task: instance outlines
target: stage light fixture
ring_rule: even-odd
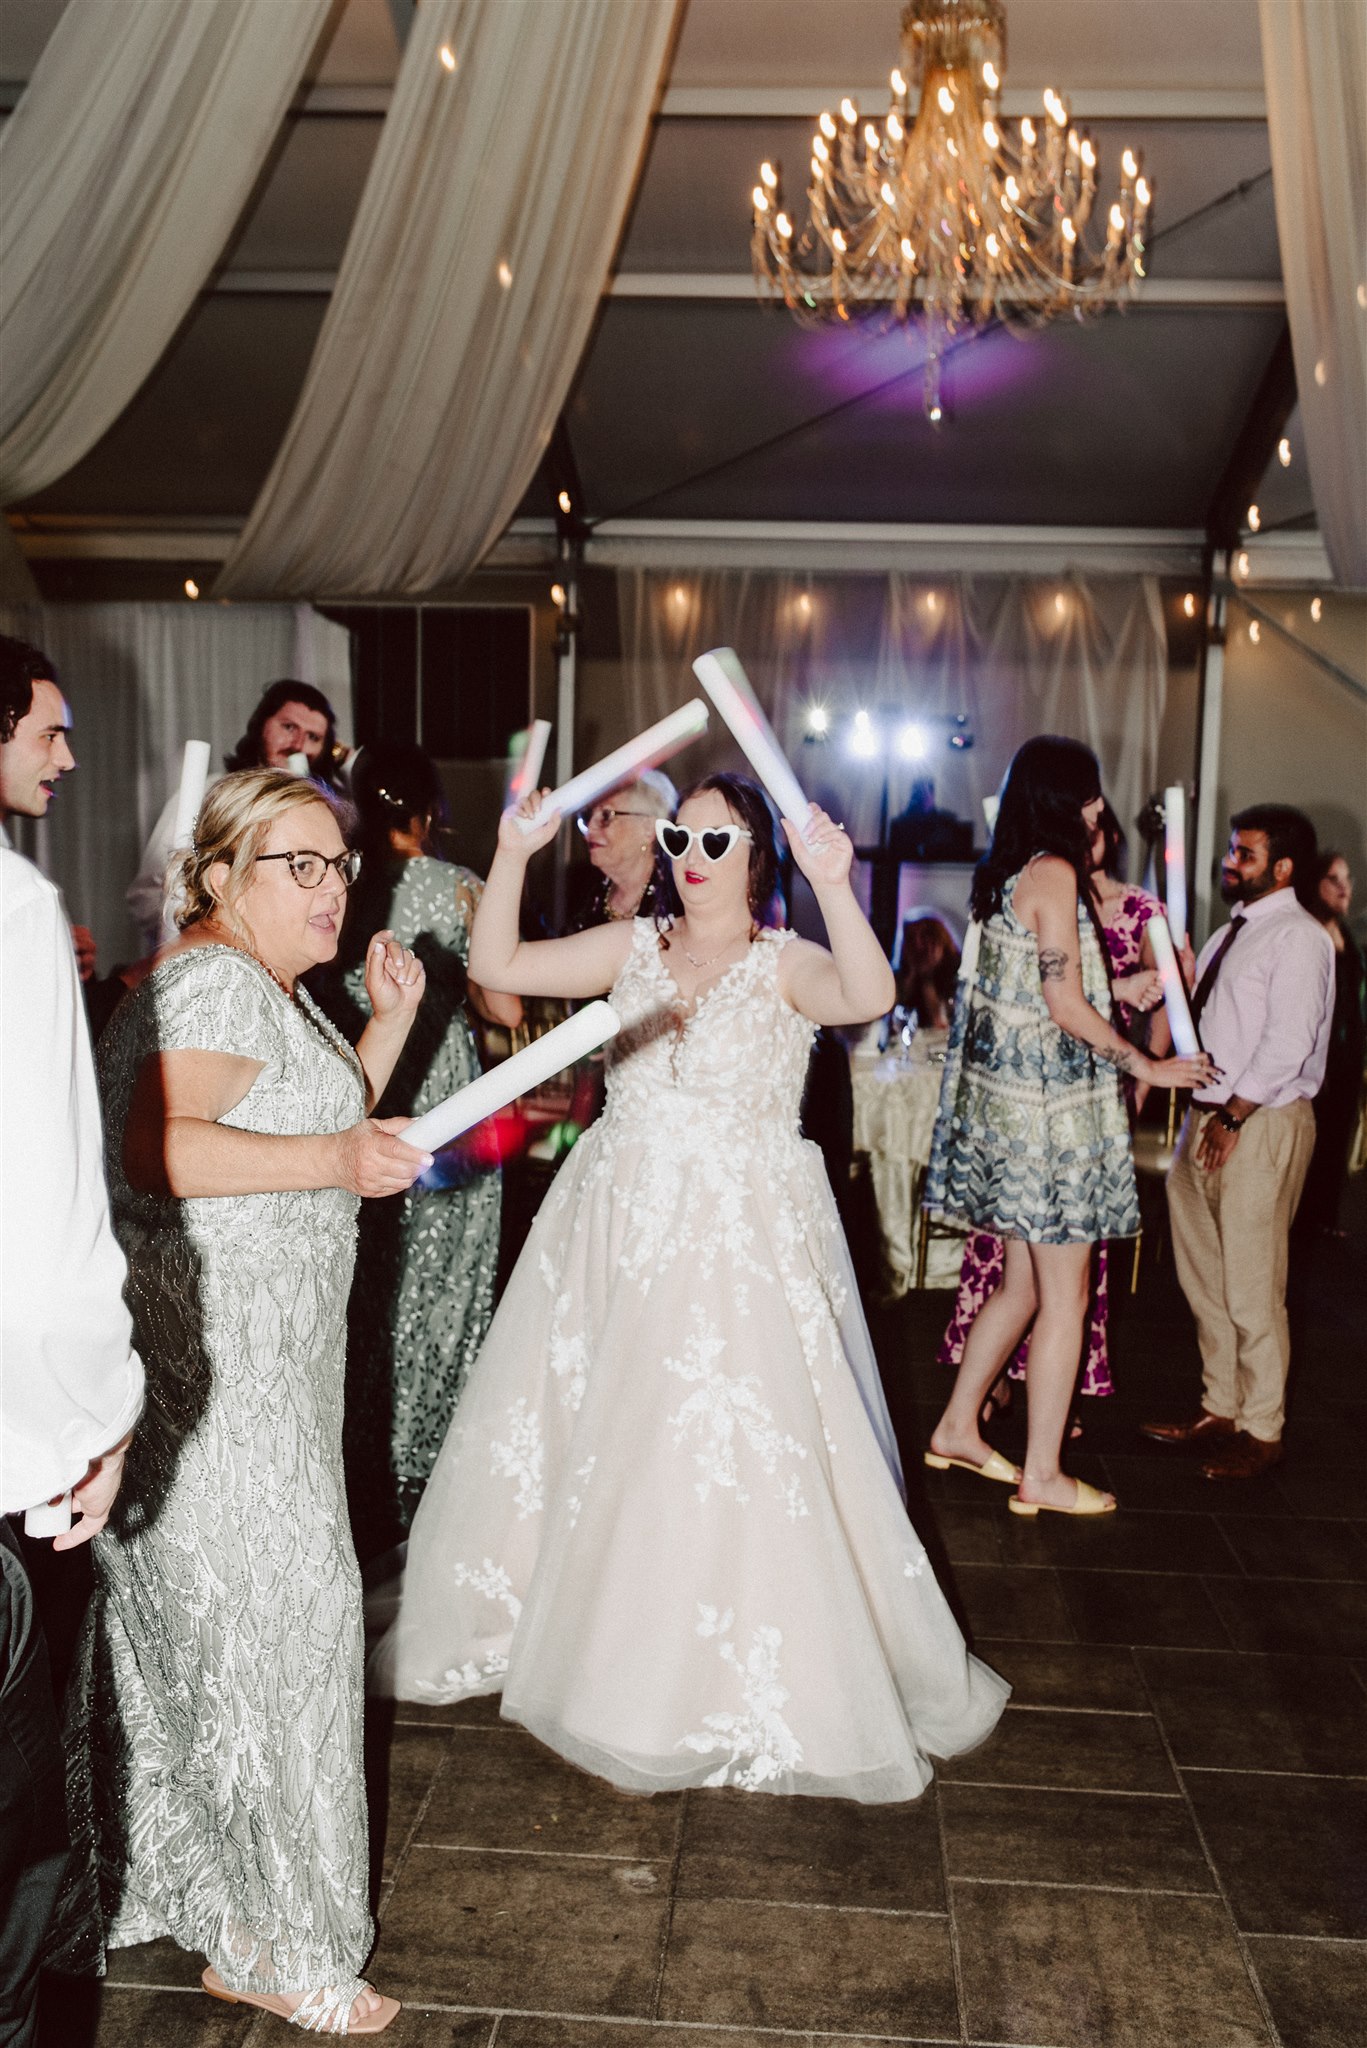
[[[919,761],[926,759],[928,752],[928,744],[927,737],[922,727],[914,723],[907,723],[899,730],[897,743],[899,753],[904,760]]]

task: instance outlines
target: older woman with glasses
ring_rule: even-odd
[[[422,966],[385,931],[370,940],[364,973],[372,1017],[354,1052],[307,996],[299,977],[334,956],[355,864],[332,801],[314,784],[274,770],[232,773],[209,793],[180,872],[180,937],[115,1016],[101,1047],[108,1176],[149,1394],[118,1517],[99,1542],[99,1767],[104,1866],[113,1873],[112,1947],[165,1935],[206,1956],[205,1990],[324,2032],[378,2033],[399,2009],[359,1979],[372,1940],[362,1750],[362,1627],[359,1577],[346,1523],[341,1440],[345,1323],[359,1198],[404,1190],[430,1160],[398,1138],[405,1121],[367,1118],[396,1065],[424,989]]]
[[[677,793],[670,779],[660,770],[645,770],[634,782],[618,787],[575,821],[587,847],[596,878],[592,888],[573,907],[566,929],[573,931],[655,913],[655,822],[672,817],[678,803]]]

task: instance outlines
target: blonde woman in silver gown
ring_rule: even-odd
[[[379,2033],[399,2010],[359,1977],[372,1943],[362,1751],[362,1629],[359,1577],[346,1523],[341,1457],[344,1339],[358,1200],[409,1186],[426,1159],[365,1113],[387,1082],[423,993],[423,969],[388,933],[375,934],[366,960],[373,1019],[354,1054],[296,981],[335,952],[352,862],[333,807],[312,784],[272,770],[229,775],[208,795],[184,869],[180,938],[118,1012],[101,1043],[108,1175],[148,1394],[116,1519],[98,1540],[97,1756],[110,1946],[167,1936],[208,1957],[205,1990],[323,2032]]]
[[[528,855],[555,835],[551,822],[526,835],[508,813],[472,936],[471,969],[486,987],[529,994],[610,995],[623,1026],[610,1048],[606,1109],[558,1174],[511,1279],[415,1519],[398,1617],[372,1664],[376,1687],[430,1703],[502,1691],[502,1710],[563,1755],[625,1789],[650,1792],[698,1785],[900,1802],[925,1789],[931,1762],[982,1741],[998,1719],[1008,1687],[969,1654],[904,1507],[897,1456],[841,1229],[817,1148],[799,1137],[798,1112],[815,1025],[867,1021],[892,1003],[892,973],[849,888],[850,839],[813,807],[810,845],[789,837],[824,913],[831,951],[762,925],[778,876],[773,824],[761,791],[741,777],[704,782],[659,829],[671,856],[664,875],[682,905],[672,922],[638,919],[539,944],[518,941],[518,911]]]

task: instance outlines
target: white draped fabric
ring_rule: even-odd
[[[1367,9],[1361,0],[1261,0],[1261,32],[1277,220],[1296,372],[1315,506],[1335,578],[1346,587],[1367,587]]]
[[[415,16],[388,116],[304,389],[274,466],[216,590],[230,595],[419,594],[462,578],[505,527],[536,469],[577,368],[623,222],[671,34],[677,0],[428,0]]]
[[[71,918],[92,927],[99,945],[101,971],[140,955],[143,943],[127,914],[124,895],[152,825],[176,783],[185,739],[208,739],[216,768],[241,734],[265,685],[286,676],[313,683],[331,697],[344,737],[350,730],[350,643],[348,633],[307,606],[223,606],[180,603],[0,606],[0,631],[34,643],[51,656],[74,713],[73,749],[80,769],[60,784],[47,820],[18,834],[21,845],[63,889]]]
[[[6,367],[0,413],[0,503],[28,498],[71,469],[115,421],[157,362],[214,266],[253,187],[331,5],[328,0],[69,0],[0,139],[0,354]]]
[[[696,652],[721,643],[735,647],[807,792],[835,809],[861,843],[876,842],[886,774],[889,816],[905,806],[914,780],[931,777],[939,807],[971,820],[982,839],[982,799],[996,790],[1014,749],[1034,733],[1057,732],[1083,740],[1097,752],[1112,802],[1128,831],[1155,785],[1158,738],[1166,695],[1167,649],[1159,586],[1153,577],[1034,580],[966,576],[937,583],[907,575],[790,575],[734,569],[671,574],[651,569],[621,569],[618,578],[624,687],[617,703],[594,699],[592,737],[581,736],[576,758],[602,752],[698,692],[689,664]],[[715,720],[713,732],[680,760],[684,780],[736,760]],[[871,712],[883,741],[872,759],[848,751],[847,728],[857,708]],[[925,760],[905,759],[896,738],[910,720],[919,724],[928,748]],[[821,744],[808,739],[808,712],[818,703],[828,711],[832,731]],[[963,715],[974,744],[963,751],[948,744],[954,718]]]

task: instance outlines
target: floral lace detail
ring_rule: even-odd
[[[561,1401],[572,1412],[578,1412],[587,1384],[590,1357],[583,1334],[567,1335],[564,1325],[575,1309],[571,1293],[559,1289],[559,1277],[550,1259],[543,1252],[540,1263],[541,1276],[554,1298],[549,1340],[549,1365],[561,1384]]]
[[[920,1579],[927,1569],[928,1559],[924,1547],[906,1555],[903,1566],[903,1575],[910,1579]]]
[[[807,1457],[806,1445],[775,1427],[772,1410],[760,1399],[761,1378],[754,1373],[731,1377],[716,1367],[727,1346],[700,1306],[693,1306],[694,1331],[684,1344],[684,1359],[665,1358],[664,1369],[695,1389],[669,1418],[676,1446],[694,1443],[693,1460],[703,1476],[694,1483],[699,1500],[707,1502],[713,1486],[733,1491],[738,1503],[747,1505],[752,1497],[741,1479],[738,1451],[748,1449],[767,1476],[773,1476],[781,1456]],[[789,1503],[790,1517],[807,1512],[796,1473],[779,1486],[780,1495]],[[792,1507],[794,1490],[799,1507]]]
[[[494,1440],[490,1446],[493,1475],[517,1479],[516,1507],[519,1520],[524,1520],[544,1508],[543,1466],[544,1454],[538,1415],[523,1396],[508,1410],[509,1442]]]
[[[588,1484],[593,1474],[597,1461],[596,1455],[591,1455],[576,1471],[575,1476],[581,1483],[582,1490],[569,1496],[566,1504],[568,1525],[571,1530],[576,1526],[581,1512]]]
[[[474,1591],[503,1606],[515,1624],[520,1616],[522,1603],[513,1590],[510,1576],[505,1569],[486,1556],[478,1569],[461,1563],[453,1567],[452,1578],[456,1586],[468,1586]]]
[[[734,1612],[699,1603],[695,1632],[702,1638],[720,1637],[719,1655],[739,1679],[743,1711],[735,1713],[714,1713],[704,1716],[704,1731],[686,1734],[678,1745],[705,1756],[725,1752],[724,1762],[703,1781],[708,1788],[730,1785],[751,1791],[795,1773],[802,1761],[803,1750],[780,1712],[791,1696],[780,1678],[781,1631],[765,1624],[753,1630],[750,1648],[743,1662],[731,1637],[734,1627]]]

